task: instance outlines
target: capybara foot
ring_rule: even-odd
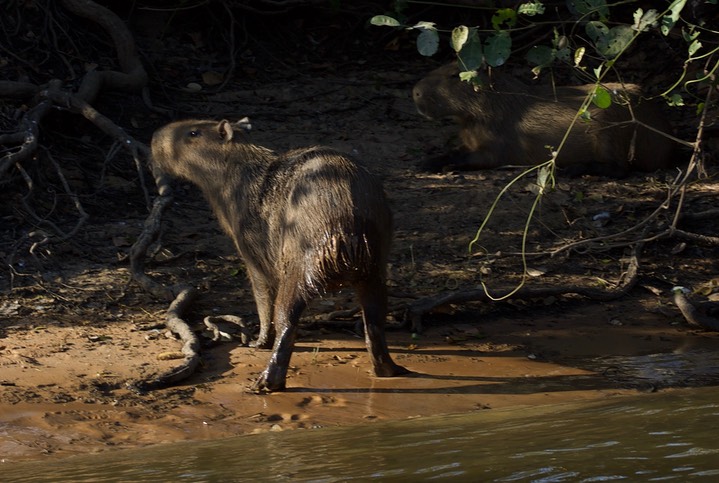
[[[412,372],[404,367],[391,362],[377,366],[375,366],[374,370],[376,377],[393,377],[408,374]]]
[[[251,389],[254,393],[263,394],[282,391],[286,389],[286,385],[283,377],[280,381],[274,380],[268,375],[268,371],[266,369],[258,378],[253,385]]]

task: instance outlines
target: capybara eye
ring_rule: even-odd
[[[201,132],[196,130],[190,130],[188,134],[189,137],[199,137],[201,134]]]

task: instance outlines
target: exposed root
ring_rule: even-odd
[[[414,301],[408,304],[406,312],[406,319],[410,322],[412,332],[422,332],[422,315],[442,305],[472,302],[488,302],[514,292],[510,298],[523,300],[573,294],[585,297],[591,300],[606,301],[617,299],[627,294],[636,284],[639,278],[639,257],[643,246],[640,242],[634,248],[626,271],[621,278],[620,282],[614,288],[604,290],[586,287],[578,287],[574,286],[560,287],[531,288],[523,287],[516,291],[512,290],[490,295],[484,288],[480,289],[454,291],[442,293]]]
[[[40,145],[40,123],[53,107],[79,114],[130,152],[134,160],[149,205],[150,196],[144,184],[144,167],[149,156],[148,146],[132,138],[119,126],[92,106],[93,102],[103,90],[119,90],[139,92],[146,88],[148,77],[136,51],[134,39],[122,20],[110,10],[90,0],[62,0],[62,6],[74,14],[90,20],[102,28],[111,38],[118,57],[119,71],[90,69],[83,77],[75,92],[60,79],[52,79],[41,86],[26,82],[0,81],[0,96],[21,99],[35,99],[35,105],[26,111],[19,123],[16,131],[0,136],[0,143],[8,147],[4,156],[0,157],[0,183],[6,182],[14,168],[28,186],[28,194],[20,200],[24,210],[33,223],[47,226],[49,231],[36,230],[26,238],[33,243],[29,252],[40,267],[34,252],[43,246],[68,240],[76,234],[88,218],[78,196],[70,188],[61,166],[48,151],[44,151],[44,159],[49,159],[68,197],[74,204],[79,216],[75,226],[68,232],[63,231],[58,225],[37,215],[27,200],[35,183],[21,163],[37,155]],[[195,290],[184,286],[167,287],[149,277],[144,271],[144,259],[149,247],[158,237],[163,212],[172,201],[172,193],[167,180],[161,173],[153,173],[159,193],[153,204],[142,232],[130,252],[131,273],[134,280],[145,290],[156,297],[173,302],[168,310],[167,327],[183,341],[184,363],[177,368],[150,381],[139,383],[144,389],[164,386],[181,380],[193,373],[199,363],[199,345],[197,338],[181,316],[197,294]],[[13,253],[8,260],[13,275],[12,265]],[[70,71],[74,72],[72,66],[65,61]],[[48,8],[45,15],[53,15]]]
[[[682,287],[675,287],[672,289],[674,296],[673,300],[675,304],[679,309],[687,322],[691,325],[714,331],[719,331],[719,319],[713,315],[714,312],[719,314],[719,303],[715,302],[710,302],[703,304],[698,307],[691,303],[685,295],[690,291]]]
[[[129,387],[140,392],[144,392],[165,387],[186,379],[192,375],[200,364],[200,343],[198,338],[183,318],[183,314],[190,306],[197,294],[197,290],[185,286],[170,305],[167,312],[166,327],[180,338],[183,343],[182,352],[184,356],[183,362],[173,369],[154,377],[132,383]]]

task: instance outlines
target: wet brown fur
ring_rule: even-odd
[[[268,348],[272,343],[274,326],[276,338],[270,363],[254,387],[261,392],[283,389],[299,316],[309,300],[316,295],[347,285],[355,288],[362,306],[367,345],[377,376],[393,376],[407,371],[393,363],[387,350],[384,332],[386,305],[386,264],[391,242],[392,224],[391,213],[380,181],[359,164],[340,153],[323,147],[309,147],[280,154],[249,142],[241,124],[231,124],[226,121],[189,120],[172,123],[155,131],[152,142],[152,157],[155,165],[169,174],[196,183],[207,198],[223,229],[232,239],[247,268],[259,314],[261,327],[257,345]]]
[[[418,112],[431,119],[451,118],[459,122],[462,147],[456,152],[424,161],[420,167],[425,170],[440,171],[447,169],[487,169],[507,165],[535,165],[552,158],[548,146],[556,149],[585,98],[595,85],[559,87],[555,89],[527,85],[514,78],[494,72],[491,77],[482,76],[483,86],[476,89],[470,84],[459,79],[457,64],[448,64],[431,72],[414,86],[413,95]],[[625,176],[630,170],[653,171],[674,165],[673,141],[632,121],[632,111],[636,119],[663,132],[671,133],[671,127],[656,104],[641,98],[641,88],[636,84],[603,84],[608,91],[615,92],[612,105],[606,110],[592,105],[589,110],[591,121],[578,119],[557,158],[557,165],[573,174],[589,173],[611,176]]]

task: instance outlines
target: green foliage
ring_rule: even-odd
[[[586,24],[585,30],[588,36],[593,42],[598,53],[608,60],[612,60],[619,56],[631,43],[635,36],[635,32],[629,25],[620,25],[610,28],[600,21],[591,21]]]
[[[534,1],[534,2],[522,4],[518,6],[517,10],[517,14],[529,16],[540,15],[545,12],[545,8],[543,4],[538,1]]]
[[[603,20],[606,20],[609,16],[609,9],[605,1],[606,0],[569,0],[567,4],[570,11],[583,17],[598,17]]]
[[[597,86],[594,94],[592,98],[592,102],[599,108],[606,109],[610,107],[612,103],[611,95],[605,88],[601,86]]]
[[[503,65],[510,56],[512,43],[510,34],[506,31],[498,31],[487,40],[484,51],[484,58],[488,65],[492,67],[497,67]]]
[[[671,4],[669,8],[669,13],[663,16],[662,19],[661,31],[666,37],[679,19],[679,16],[686,3],[686,0],[674,0]]]
[[[497,10],[492,17],[491,20],[492,25],[495,30],[501,30],[504,25],[507,29],[515,26],[517,21],[517,12],[510,8],[503,8]]]
[[[482,65],[484,57],[482,42],[479,36],[478,30],[475,28],[470,29],[459,27],[461,30],[467,29],[468,33],[466,40],[460,44],[454,44],[455,51],[457,52],[459,62],[462,70],[469,71],[473,71],[477,69]]]
[[[421,31],[417,38],[417,48],[419,53],[424,56],[432,56],[437,52],[439,45],[439,36],[436,29],[433,24],[423,22],[423,25],[417,25],[413,28],[419,29]]]
[[[383,26],[398,27],[401,25],[399,21],[392,17],[384,15],[375,15],[370,21],[372,25],[379,26]]]
[[[665,0],[666,10],[635,8],[631,19],[613,18],[616,9],[625,6],[627,2],[609,3],[605,0],[567,0],[565,15],[572,15],[576,24],[570,29],[571,24],[558,20],[550,41],[528,46],[514,47],[513,36],[517,31],[522,33],[540,24],[533,24],[535,18],[545,14],[545,6],[541,0],[532,0],[512,8],[505,7],[494,9],[490,16],[491,30],[482,30],[479,26],[461,25],[445,31],[432,22],[420,22],[414,25],[405,25],[401,23],[402,12],[410,2],[402,1],[395,2],[397,16],[377,15],[370,20],[372,25],[406,29],[418,31],[417,48],[421,55],[432,56],[440,50],[443,36],[449,33],[449,45],[456,54],[462,70],[471,71],[485,66],[498,67],[506,63],[515,49],[524,51],[525,58],[536,75],[558,63],[563,63],[593,74],[599,82],[614,63],[634,42],[638,36],[655,30],[666,36],[682,21],[681,34],[686,43],[689,60],[703,52],[706,48],[701,36],[713,35],[711,45],[717,45],[717,32],[704,26],[689,24],[680,16],[688,0]],[[555,8],[550,19],[542,18],[536,20],[545,24],[554,20],[559,12]],[[597,59],[597,55],[601,65],[587,66],[588,59]],[[716,5],[718,0],[703,0]],[[705,55],[717,53],[716,49]],[[578,29],[583,29],[583,36]]]
[[[551,46],[547,45],[535,45],[530,48],[526,55],[526,60],[532,65],[537,66],[532,70],[537,74],[544,68],[551,66],[556,61],[561,61],[565,62],[569,61],[571,53],[568,47],[568,41],[566,36],[560,35],[555,27],[553,40]]]

